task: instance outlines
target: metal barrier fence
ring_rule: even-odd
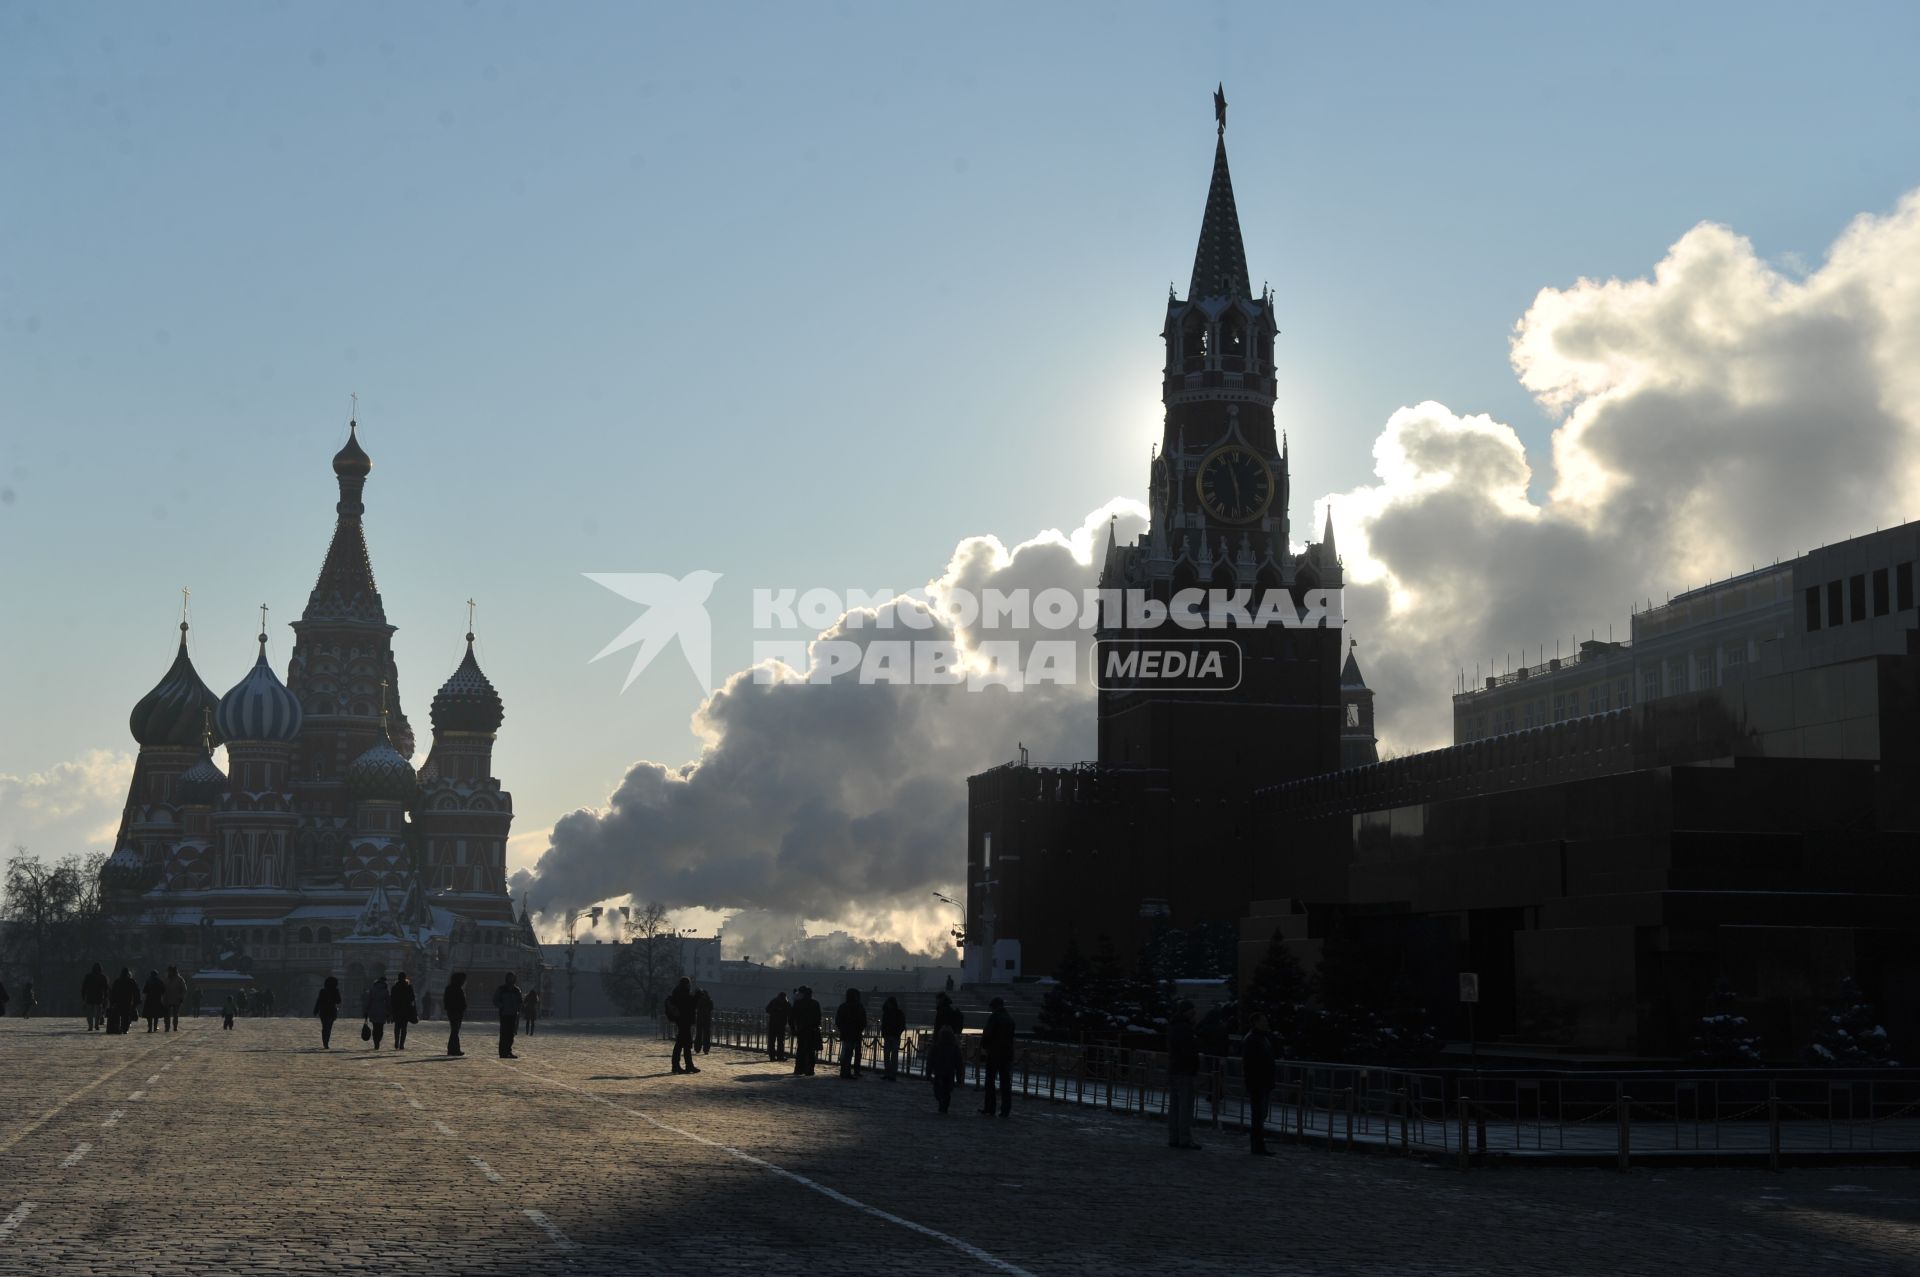
[[[1284,1060],[1277,1062],[1266,1127],[1269,1135],[1344,1149],[1366,1148],[1449,1158],[1462,1166],[1481,1158],[1607,1161],[1625,1170],[1635,1159],[1701,1158],[1715,1160],[1841,1159],[1864,1156],[1920,1157],[1920,1078],[1799,1072],[1770,1075],[1425,1071]],[[1022,1040],[1015,1045],[1012,1086],[1020,1096],[1156,1118],[1166,1117],[1170,1094],[1166,1052],[1110,1046]],[[1235,1057],[1203,1056],[1195,1088],[1196,1123],[1246,1131],[1254,1110]],[[715,1012],[713,1043],[766,1053],[767,1019],[752,1013]],[[919,1077],[933,1031],[914,1027],[901,1038],[901,1070]],[[963,1085],[985,1086],[985,1063],[978,1033],[962,1037]],[[839,1059],[839,1036],[830,1021],[823,1024],[820,1064],[830,1069]],[[880,1068],[881,1044],[877,1030],[862,1034],[862,1067]]]

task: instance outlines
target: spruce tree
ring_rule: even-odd
[[[1276,928],[1261,960],[1251,974],[1242,1009],[1249,1018],[1256,1013],[1266,1015],[1277,1046],[1285,1054],[1298,1054],[1295,1045],[1300,1034],[1302,1015],[1307,1008],[1311,991],[1306,973],[1287,945],[1280,930]]]
[[[1759,1047],[1759,1038],[1750,1031],[1749,1020],[1738,1011],[1738,994],[1723,980],[1716,986],[1707,1012],[1700,1018],[1698,1030],[1691,1044],[1690,1061],[1700,1067],[1723,1068],[1755,1067],[1762,1063]]]
[[[1040,1017],[1041,1028],[1050,1035],[1060,1037],[1073,1037],[1089,1027],[1089,1021],[1097,1018],[1089,1005],[1089,996],[1092,979],[1092,968],[1080,951],[1076,941],[1071,938],[1057,970],[1054,986],[1045,996]]]
[[[1806,1053],[1809,1063],[1830,1067],[1897,1067],[1899,1062],[1891,1057],[1890,1044],[1885,1029],[1878,1022],[1874,1009],[1852,976],[1842,976],[1834,998],[1816,1022],[1814,1038]]]

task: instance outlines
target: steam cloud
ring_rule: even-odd
[[[1920,192],[1887,216],[1856,219],[1817,269],[1800,278],[1758,258],[1749,242],[1725,227],[1703,223],[1678,240],[1648,278],[1543,289],[1513,330],[1511,355],[1520,381],[1559,421],[1552,440],[1553,483],[1543,501],[1530,496],[1534,468],[1512,427],[1428,401],[1394,413],[1374,446],[1377,482],[1333,497],[1337,536],[1348,567],[1347,613],[1390,747],[1417,750],[1446,742],[1455,669],[1613,625],[1622,637],[1631,604],[1905,518],[1920,452]],[[603,809],[566,816],[538,865],[535,897],[548,912],[630,893],[674,904],[772,911],[736,921],[738,948],[774,955],[799,916],[935,952],[951,919],[926,897],[962,873],[966,775],[1008,758],[1021,740],[1042,760],[1091,757],[1094,702],[1088,687],[969,692],[963,688],[757,685],[744,672],[729,679],[700,712],[710,743],[695,764],[637,763]],[[1095,582],[1108,514],[1119,513],[1123,539],[1141,530],[1139,507],[1115,502],[1068,535],[1050,534],[1009,551],[992,537],[964,541],[933,586],[1086,588]],[[874,634],[842,622],[850,639]]]

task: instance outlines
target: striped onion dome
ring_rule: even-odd
[[[350,792],[355,798],[404,802],[412,798],[416,789],[416,774],[409,761],[394,748],[388,735],[383,714],[382,739],[364,752],[348,766],[346,780]]]
[[[182,621],[179,647],[173,663],[157,685],[138,702],[130,714],[129,725],[132,736],[140,746],[190,746],[201,741],[205,713],[217,703],[216,697],[198,676],[187,650],[188,625]]]
[[[190,766],[175,781],[175,798],[183,805],[213,806],[228,787],[227,776],[214,764],[209,754]]]
[[[497,692],[477,664],[473,649],[474,634],[467,633],[467,652],[456,670],[436,693],[431,705],[431,719],[436,733],[451,731],[482,733],[496,733],[504,718],[503,704]]]
[[[259,635],[260,651],[256,663],[246,676],[221,698],[214,720],[220,736],[228,741],[292,742],[297,736],[302,722],[302,713],[297,701],[271,669],[266,656],[266,634]]]

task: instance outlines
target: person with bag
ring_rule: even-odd
[[[323,1050],[330,1050],[331,1033],[342,1001],[337,978],[329,975],[317,996],[313,1014],[320,1018]]]
[[[393,1030],[393,1050],[404,1049],[409,1026],[418,1020],[415,991],[405,971],[397,974],[395,981],[389,992],[389,1009]]]
[[[374,1050],[380,1049],[391,1007],[389,986],[383,973],[367,991],[363,999],[363,1040],[370,1040]]]
[[[523,1004],[523,996],[514,973],[510,971],[505,974],[503,983],[497,988],[493,996],[494,1005],[499,1015],[500,1028],[499,1039],[499,1057],[503,1059],[518,1059],[513,1050]]]
[[[455,1057],[464,1056],[459,1037],[461,1025],[468,1005],[464,987],[467,979],[467,972],[459,971],[451,974],[441,1000],[449,1026],[449,1032],[446,1054]]]

